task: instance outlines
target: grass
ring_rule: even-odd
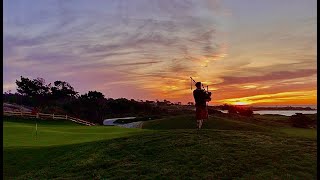
[[[317,133],[316,129],[311,129],[295,128],[279,128],[279,131],[284,133],[291,137],[302,137],[316,140],[317,138]]]
[[[56,120],[42,120],[38,119],[37,122],[38,129],[37,130],[37,136],[36,133],[36,127],[35,129],[36,119],[20,119],[9,117],[11,118],[6,118],[3,124],[4,128],[4,136],[3,141],[4,147],[19,147],[23,146],[25,147],[62,145],[69,144],[75,144],[79,143],[96,141],[105,139],[109,139],[132,135],[133,134],[142,130],[140,129],[133,129],[116,127],[104,126],[92,126],[90,127],[82,125],[77,124],[70,121]]]
[[[254,118],[249,118],[245,117],[241,119],[234,119],[226,117],[220,116],[210,116],[208,120],[204,122],[202,129],[230,130],[235,131],[253,131],[268,132],[272,134],[283,135],[291,137],[300,137],[312,139],[316,140],[317,136],[317,132],[316,129],[311,129],[297,128],[291,127],[291,125],[288,121],[289,117],[284,116],[280,115],[255,115]],[[169,118],[150,121],[144,122],[142,128],[147,129],[159,130],[174,129],[195,129],[196,125],[195,117],[188,115],[183,116],[178,116]],[[314,115],[310,115],[310,117],[314,117]]]
[[[202,128],[205,129],[209,129],[230,130],[255,131],[266,131],[270,130],[266,127],[259,125],[251,123],[240,121],[229,119],[225,117],[213,116],[215,117],[210,117],[209,120],[205,121]],[[186,115],[184,116],[179,116],[168,118],[150,121],[144,122],[142,128],[147,129],[161,130],[172,129],[195,129],[196,125],[195,116]]]
[[[291,126],[292,124],[292,122],[290,122],[290,118],[289,116],[279,115],[254,115],[254,118],[264,122],[266,126],[267,125],[276,126],[282,125],[280,126]],[[305,116],[310,118],[311,120],[316,122],[317,120],[317,115],[315,114],[305,114]]]
[[[221,117],[212,117],[204,125],[205,129],[198,131],[194,129],[195,125],[193,116],[179,116],[170,118],[145,122],[143,126],[144,130],[138,129],[128,129],[113,127],[88,127],[66,122],[40,122],[39,129],[39,139],[37,143],[30,137],[34,128],[34,121],[11,119],[4,119],[4,175],[4,179],[231,179],[235,178],[240,179],[316,179],[317,142],[312,133],[305,132],[301,129],[293,129],[286,127],[266,127],[254,123],[238,121]],[[40,143],[41,136],[44,140]]]

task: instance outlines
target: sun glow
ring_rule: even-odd
[[[317,91],[314,90],[310,91],[305,91],[285,92],[272,94],[268,94],[249,96],[248,97],[236,98],[226,99],[218,101],[218,102],[236,105],[241,105],[258,104],[273,103],[273,104],[289,102],[292,104],[304,104],[301,102],[305,101],[309,101],[310,103],[308,104],[314,104],[315,101],[316,103],[316,92]]]
[[[249,102],[234,102],[230,104],[234,105],[248,105],[252,103]]]

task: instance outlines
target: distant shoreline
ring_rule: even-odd
[[[313,111],[317,110],[317,109],[309,107],[292,107],[288,106],[290,107],[252,107],[250,108],[254,111],[270,110],[292,110],[307,111]]]
[[[313,114],[317,114],[317,110],[260,110],[258,111],[253,111],[253,114],[260,115],[279,115],[290,116],[294,115],[298,113],[301,113],[306,115],[309,114],[309,115]],[[220,112],[224,113],[228,113],[228,110],[220,110]]]
[[[273,110],[277,111],[282,110],[291,110],[308,111],[315,111],[318,109],[313,107],[317,107],[315,106],[310,107],[310,106],[279,106],[258,106],[242,105],[233,105],[239,107],[244,107],[249,108],[254,111],[264,111],[268,110],[273,111]],[[222,107],[220,106],[214,105],[216,106],[210,106],[216,108],[218,109]]]

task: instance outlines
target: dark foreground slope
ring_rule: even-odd
[[[189,129],[161,130],[147,130],[117,138],[89,142],[67,145],[62,141],[64,145],[44,146],[32,146],[27,147],[17,146],[4,147],[4,179],[152,179],[156,178],[171,179],[215,179],[236,177],[246,179],[252,178],[257,179],[272,179],[276,178],[285,179],[289,178],[316,179],[316,140],[311,138],[289,136],[264,129],[250,127],[246,129],[244,125],[239,128],[234,127],[234,123],[228,122],[224,124],[221,119],[221,129],[207,129],[200,131]],[[86,132],[82,129],[80,133],[84,136]],[[93,132],[89,129],[88,135]],[[79,134],[74,134],[76,139]]]
[[[290,117],[279,115],[256,115],[252,117],[236,116],[232,115],[218,114],[210,116],[208,120],[204,121],[202,129],[213,130],[228,130],[235,131],[239,130],[242,131],[267,132],[270,134],[276,134],[285,135],[289,137],[301,137],[313,139],[315,140],[317,136],[317,132],[316,128],[308,128],[310,129],[292,127],[292,124],[289,119]],[[149,121],[143,123],[142,127],[143,129],[164,130],[187,129],[194,129],[197,127],[194,115],[185,115],[183,116],[178,116],[167,118]],[[308,115],[316,121],[316,115]]]

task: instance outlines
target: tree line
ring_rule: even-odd
[[[80,95],[68,82],[58,80],[53,83],[46,84],[45,80],[42,78],[31,79],[21,76],[21,80],[16,80],[17,89],[17,93],[13,94],[10,92],[3,93],[4,102],[8,102],[37,108],[38,111],[46,113],[63,113],[83,119],[96,123],[103,124],[103,119],[122,116],[157,116],[165,115],[167,112],[166,108],[163,108],[162,105],[172,104],[168,101],[164,100],[163,102],[159,101],[156,102],[152,101],[137,101],[133,99],[120,98],[116,99],[110,98],[106,98],[103,93],[94,90]]]
[[[59,80],[47,84],[43,78],[30,79],[21,75],[20,80],[16,80],[17,89],[17,93],[13,94],[10,91],[3,94],[4,102],[14,103],[35,108],[40,112],[47,113],[66,114],[96,123],[102,124],[104,119],[108,118],[119,117],[132,116],[149,119],[150,117],[157,118],[165,116],[194,113],[192,109],[194,107],[193,103],[188,103],[189,107],[181,106],[181,103],[173,103],[167,100],[159,101],[152,101],[146,100],[146,101],[122,98],[113,99],[105,97],[104,94],[95,90],[89,91],[87,93],[81,94],[74,89],[70,83]],[[220,113],[215,109],[227,110],[231,114],[237,114],[247,116],[252,116],[253,112],[250,108],[246,108],[224,104],[217,107],[208,107],[209,113],[211,114]]]
[[[228,113],[231,114],[238,114],[244,116],[248,116],[248,117],[253,115],[253,110],[251,108],[242,106],[238,106],[226,104],[224,104],[217,107],[222,110],[228,110]]]

